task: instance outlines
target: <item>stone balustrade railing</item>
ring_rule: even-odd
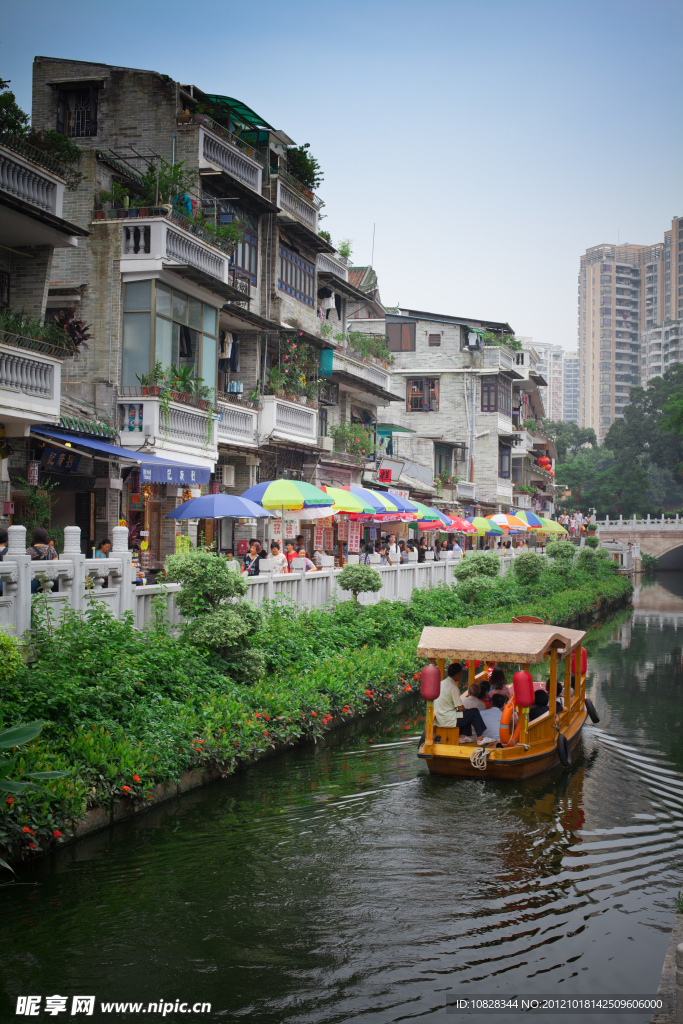
[[[8,349],[0,348],[0,387],[9,389],[29,395],[44,398],[53,398],[53,365],[17,351],[12,351]]]
[[[622,516],[617,519],[607,517],[602,521],[597,521],[598,528],[611,531],[620,530],[629,531],[636,530],[665,530],[670,531],[683,530],[683,519],[677,514],[669,518],[664,515],[657,517],[648,516],[644,518],[633,516],[627,519]]]
[[[4,151],[0,155],[0,189],[30,204],[50,213],[56,213],[56,183],[48,177],[30,168]]]
[[[65,552],[52,562],[34,561],[26,553],[26,529],[20,525],[9,527],[8,553],[0,564],[0,582],[4,585],[0,598],[0,626],[19,638],[30,628],[32,605],[37,601],[54,623],[58,623],[67,607],[82,614],[95,602],[105,606],[117,619],[132,610],[136,628],[142,629],[155,614],[154,598],[161,598],[171,629],[180,626],[183,620],[175,605],[175,597],[180,589],[179,584],[135,585],[131,553],[127,550],[128,532],[126,527],[114,527],[112,552],[108,559],[88,558],[80,551],[80,527],[65,527]],[[333,597],[340,601],[351,600],[351,594],[338,588],[337,578],[341,570],[330,568],[317,571],[280,574],[265,572],[257,577],[246,578],[248,599],[258,605],[279,597],[290,600],[298,607],[319,608]],[[373,565],[382,578],[382,589],[375,594],[359,595],[361,604],[373,604],[381,600],[409,600],[414,589],[450,584],[457,578],[457,561],[428,561],[389,566]],[[501,575],[508,570],[514,559],[510,556],[501,556]],[[40,593],[31,595],[31,579],[40,580]]]

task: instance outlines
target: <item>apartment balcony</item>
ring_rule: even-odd
[[[317,270],[319,274],[328,274],[348,283],[348,262],[332,254],[318,253],[317,258]]]
[[[216,440],[218,444],[246,446],[252,448],[257,448],[258,410],[247,408],[231,402],[222,402],[218,400],[216,410]]]
[[[389,402],[398,400],[391,390],[391,375],[369,362],[354,358],[347,354],[347,350],[334,351],[332,358],[332,370],[331,379],[348,390],[365,392]]]
[[[319,210],[325,204],[311,192],[305,189],[292,177],[285,172],[279,172],[277,176],[271,176],[271,180],[275,180],[276,186],[274,201],[280,209],[279,219],[286,222],[300,223],[316,236],[318,235]]]
[[[37,422],[58,424],[60,416],[61,361],[49,346],[0,331],[0,423],[4,424],[6,436],[28,436],[31,424]],[[45,352],[33,351],[34,345],[43,348]]]
[[[240,302],[248,301],[249,296],[237,284],[230,262],[230,249],[218,240],[212,238],[210,230],[181,215],[168,206],[142,209],[126,209],[94,212],[95,223],[104,221],[109,225],[114,221],[122,221],[120,272],[153,273],[164,269],[170,270],[214,292],[225,300]]]
[[[317,411],[306,406],[275,396],[267,395],[262,397],[258,423],[258,433],[263,443],[282,442],[297,443],[309,446],[318,446],[318,418]]]
[[[65,187],[64,172],[56,161],[19,139],[0,134],[0,205],[2,209],[0,220],[0,242],[6,247],[45,245],[57,247],[77,246],[79,237],[86,237],[89,232],[64,220],[62,216],[63,198]]]
[[[147,442],[150,454],[183,457],[201,465],[203,461],[213,465],[217,459],[217,432],[216,414],[208,402],[195,400],[191,396],[174,393],[168,405],[168,414],[163,411],[160,396],[145,395],[141,388],[120,386],[119,390],[118,411],[118,424],[121,447],[138,450]]]
[[[194,114],[187,120],[181,115],[178,120],[178,133],[186,144],[190,144],[197,154],[199,170],[200,174],[225,173],[247,188],[260,198],[263,180],[263,162],[257,151],[232,132],[218,124],[206,115]],[[187,136],[196,135],[196,142],[191,143]]]
[[[513,484],[511,480],[500,478],[497,478],[496,493],[496,500],[498,503],[512,505],[513,501]]]
[[[456,486],[457,500],[467,502],[476,500],[476,483],[472,482],[459,481]]]

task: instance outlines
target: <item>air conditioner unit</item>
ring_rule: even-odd
[[[223,486],[234,488],[235,486],[235,466],[226,464],[217,464],[214,473],[216,482]]]
[[[457,483],[456,488],[457,498],[467,500],[476,500],[476,484],[473,482],[467,482],[461,481]]]
[[[334,449],[334,439],[330,437],[324,436],[318,436],[318,447],[325,451],[332,452]]]

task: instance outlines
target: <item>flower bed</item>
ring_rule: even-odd
[[[137,632],[128,618],[118,622],[96,606],[85,621],[70,617],[59,630],[38,635],[37,660],[27,667],[5,658],[11,669],[0,668],[0,720],[7,726],[40,719],[47,723],[39,738],[22,749],[11,777],[17,780],[28,771],[71,769],[70,777],[49,782],[49,794],[32,791],[5,798],[0,808],[0,844],[18,857],[31,855],[66,840],[89,809],[104,808],[98,826],[176,792],[174,785],[191,771],[191,784],[201,784],[202,777],[222,775],[366,713],[382,709],[408,694],[420,665],[415,655],[417,638],[424,624],[466,625],[490,621],[509,621],[515,614],[534,614],[560,625],[573,623],[627,600],[632,584],[598,559],[589,573],[582,567],[560,577],[552,565],[527,592],[510,574],[483,591],[480,603],[465,604],[452,585],[414,592],[410,602],[385,602],[364,608],[345,603],[309,612],[281,606],[270,607],[260,630],[251,640],[265,656],[266,676],[249,686],[229,678],[221,658],[169,635],[163,621]]]

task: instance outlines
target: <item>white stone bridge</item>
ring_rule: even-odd
[[[639,519],[634,516],[629,519],[607,519],[598,522],[599,531],[598,535],[601,543],[612,541],[623,544],[639,545],[641,554],[647,553],[659,559],[659,565],[662,570],[683,570],[683,520],[678,515],[671,517],[652,518],[648,515],[646,519]]]

